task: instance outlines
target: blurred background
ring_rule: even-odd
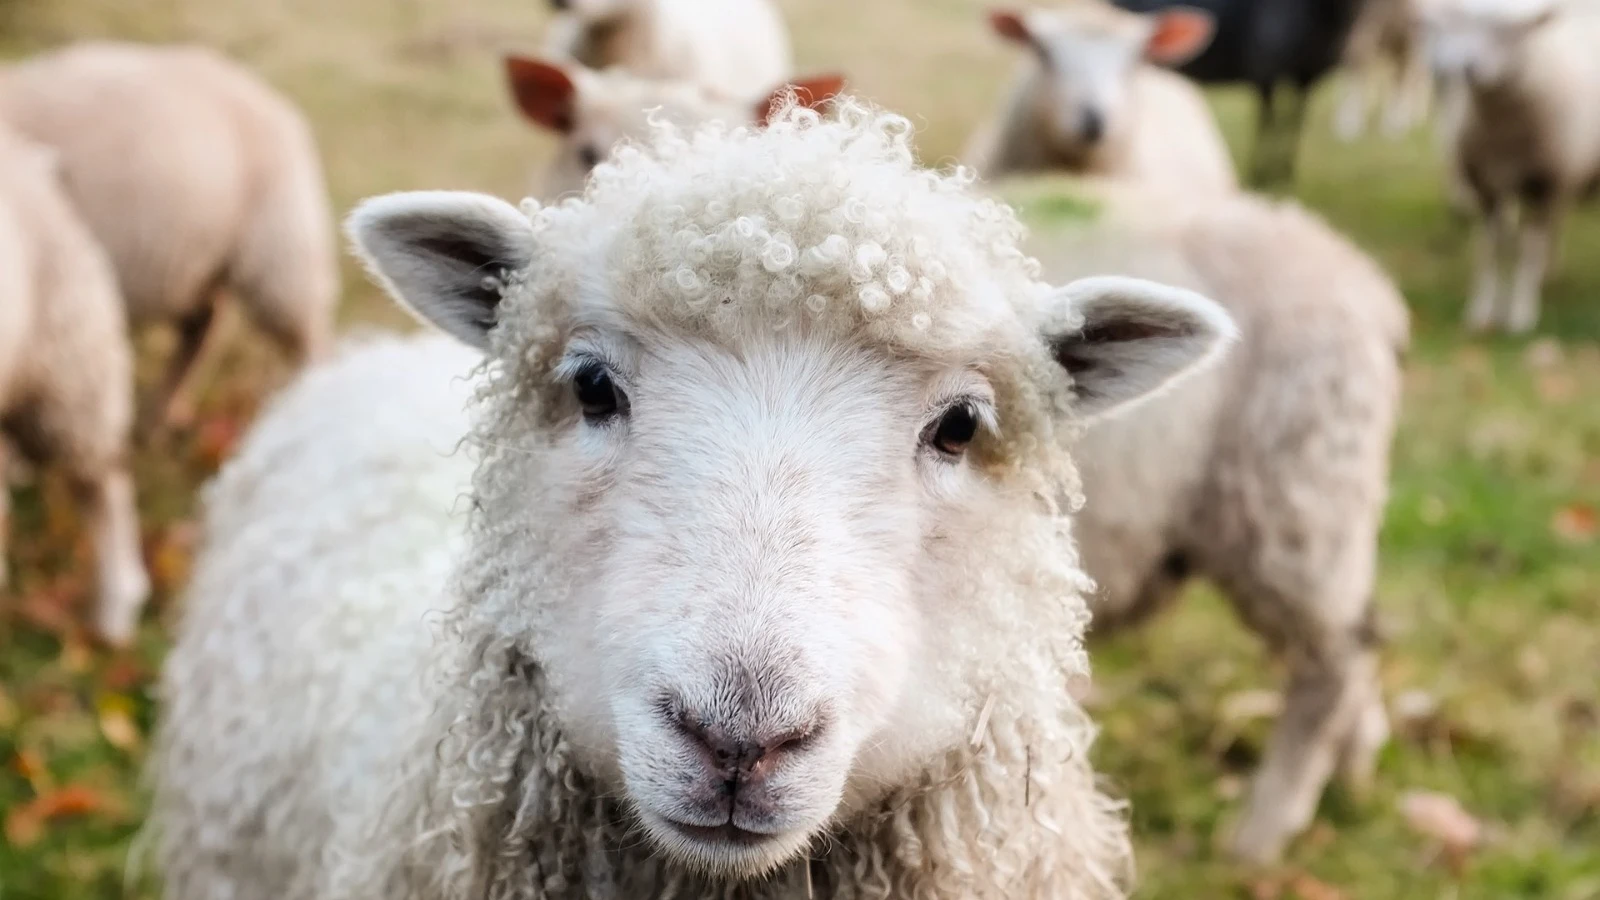
[[[1222,602],[1203,588],[1151,627],[1118,637],[1097,654],[1094,713],[1104,728],[1097,765],[1132,804],[1143,898],[1600,898],[1600,209],[1580,210],[1570,222],[1536,330],[1529,337],[1472,337],[1460,324],[1471,277],[1471,225],[1448,207],[1441,156],[1430,128],[1341,142],[1333,136],[1338,72],[1313,97],[1293,181],[1281,186],[1377,258],[1402,287],[1413,313],[1413,337],[1382,550],[1378,604],[1387,645],[1383,675],[1397,734],[1382,756],[1376,792],[1360,801],[1330,790],[1315,825],[1277,868],[1249,872],[1228,862],[1213,837],[1259,758],[1280,675]],[[134,647],[114,651],[93,645],[81,626],[91,593],[89,551],[64,488],[45,475],[17,473],[10,545],[11,583],[0,596],[0,900],[82,900],[155,894],[124,866],[143,814],[139,770],[156,712],[150,694],[192,550],[197,492],[289,369],[261,337],[239,328],[202,384],[197,421],[138,449],[135,458],[144,551],[157,590]],[[519,115],[507,92],[501,54],[538,49],[550,9],[540,0],[0,0],[0,62],[92,37],[201,42],[246,64],[299,105],[313,125],[338,215],[367,195],[404,188],[461,188],[521,198],[557,145]],[[925,163],[949,163],[1000,103],[1018,54],[990,31],[979,0],[780,0],[795,43],[797,72],[840,71],[853,91],[913,118]],[[413,326],[344,258],[340,325]],[[1244,87],[1207,90],[1242,173],[1253,149],[1254,96]],[[148,387],[171,336],[141,337],[141,380]]]

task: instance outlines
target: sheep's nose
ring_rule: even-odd
[[[552,8],[558,11],[565,10],[570,7],[570,0],[550,0],[550,4]]]
[[[1104,119],[1100,112],[1091,108],[1083,111],[1080,124],[1080,135],[1085,142],[1092,143],[1099,141],[1104,132]]]
[[[707,766],[728,782],[743,782],[758,781],[773,770],[785,758],[800,752],[816,741],[822,730],[822,721],[816,720],[801,727],[782,730],[760,740],[731,736],[726,729],[706,723],[690,713],[677,714],[674,724],[700,751]]]

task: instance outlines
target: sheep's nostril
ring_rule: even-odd
[[[729,778],[739,775],[747,776],[755,774],[786,756],[803,751],[817,740],[822,728],[820,721],[782,732],[774,737],[760,742],[733,738],[723,729],[705,722],[685,711],[676,711],[670,717],[675,728],[701,751],[707,763]]]
[[[1090,143],[1097,142],[1103,136],[1105,128],[1104,118],[1097,110],[1087,109],[1082,114],[1080,125],[1080,132],[1083,140]]]

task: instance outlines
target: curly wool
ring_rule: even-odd
[[[1070,456],[1070,380],[1037,336],[1038,267],[1017,249],[1022,230],[1007,207],[967,192],[968,176],[929,173],[913,164],[907,120],[843,101],[834,120],[788,106],[767,130],[708,127],[688,134],[663,125],[650,145],[626,148],[599,169],[584,196],[551,207],[527,206],[535,228],[534,266],[500,276],[504,297],[476,390],[474,508],[457,574],[449,585],[422,572],[399,602],[366,607],[413,628],[423,593],[450,604],[441,638],[406,666],[392,658],[346,660],[340,679],[386,686],[428,667],[422,696],[392,710],[364,707],[353,740],[373,750],[362,771],[384,773],[347,783],[334,819],[304,838],[304,854],[259,863],[273,878],[311,887],[279,898],[567,900],[582,898],[911,898],[917,900],[1122,897],[1131,853],[1121,805],[1100,792],[1087,758],[1095,728],[1070,695],[1068,681],[1085,673],[1086,578],[1079,567],[1065,512],[1081,495]],[[732,341],[776,328],[814,332],[937,359],[978,356],[995,393],[1001,435],[981,437],[971,451],[1004,500],[930,536],[948,550],[932,563],[938,590],[971,599],[955,621],[929,627],[973,635],[964,658],[947,661],[967,688],[957,715],[971,736],[830,829],[807,857],[755,883],[708,880],[653,853],[602,773],[566,740],[537,643],[585,576],[577,537],[563,530],[561,476],[547,465],[564,407],[552,374],[575,316],[649,323],[667,333]],[[273,808],[261,816],[280,823],[327,815],[327,802],[301,796],[306,810]],[[185,834],[173,833],[166,844],[179,859]],[[203,703],[180,715],[198,724]]]

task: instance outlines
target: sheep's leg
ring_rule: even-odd
[[[96,475],[74,477],[74,488],[85,510],[95,552],[97,576],[97,603],[94,620],[95,630],[101,639],[114,646],[126,645],[133,637],[140,613],[149,594],[150,584],[143,562],[133,481],[124,467],[116,466]]]
[[[1352,142],[1359,138],[1365,130],[1371,99],[1370,95],[1373,87],[1372,66],[1368,64],[1349,70],[1344,79],[1342,96],[1336,111],[1334,120],[1335,134],[1341,141]]]
[[[0,590],[6,589],[9,582],[9,572],[6,553],[9,543],[10,497],[8,454],[4,436],[0,434]]]
[[[1509,299],[1502,321],[1507,331],[1514,333],[1526,333],[1534,327],[1538,319],[1542,288],[1553,254],[1559,218],[1559,204],[1546,198],[1528,197],[1525,201],[1520,231],[1517,262],[1511,283]]]
[[[1467,309],[1466,321],[1469,329],[1476,331],[1486,330],[1494,324],[1501,291],[1501,267],[1512,232],[1510,208],[1502,199],[1481,188],[1477,190],[1482,219],[1479,236],[1476,245],[1476,261],[1473,293]]]
[[[184,428],[192,424],[196,414],[194,395],[202,368],[200,364],[209,346],[216,342],[208,340],[215,331],[217,294],[214,290],[195,311],[177,322],[178,344],[167,364],[167,368],[151,409],[160,411],[161,422],[168,428]],[[150,431],[156,424],[147,418],[143,431]]]
[[[1430,97],[1431,78],[1425,58],[1417,47],[1409,47],[1398,62],[1399,67],[1394,96],[1385,116],[1385,129],[1390,136],[1397,136],[1408,131],[1424,118]]]
[[[1271,165],[1269,161],[1275,151],[1276,138],[1279,133],[1277,111],[1275,107],[1276,93],[1274,82],[1257,84],[1258,102],[1258,118],[1256,140],[1252,161],[1250,179],[1253,186],[1258,187],[1266,186],[1270,178]]]
[[[1323,791],[1342,756],[1352,770],[1368,771],[1381,743],[1371,744],[1376,733],[1363,733],[1359,754],[1352,745],[1352,732],[1369,723],[1378,695],[1375,656],[1365,652],[1337,658],[1316,658],[1309,654],[1291,660],[1291,674],[1282,714],[1271,737],[1261,768],[1255,776],[1244,817],[1232,840],[1233,854],[1249,863],[1266,864],[1278,860],[1288,842],[1310,824]]]

